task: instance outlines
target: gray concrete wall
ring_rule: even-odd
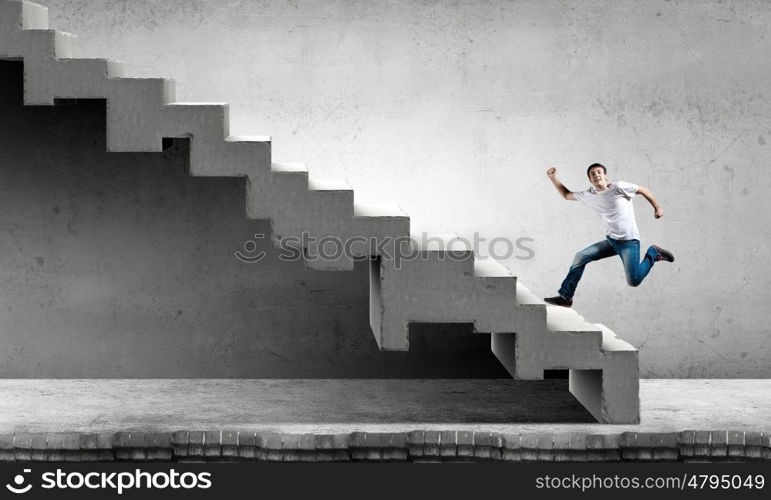
[[[549,165],[558,165],[563,181],[574,190],[586,187],[585,167],[596,160],[610,166],[610,177],[648,185],[660,200],[667,215],[657,222],[642,198],[635,202],[644,244],[657,243],[675,251],[675,265],[660,264],[640,289],[627,288],[617,258],[591,265],[577,294],[576,307],[591,321],[604,323],[640,349],[643,377],[767,377],[771,375],[771,340],[764,316],[771,252],[767,225],[771,128],[768,83],[771,72],[771,3],[760,1],[517,1],[451,2],[391,1],[197,1],[41,0],[51,8],[52,26],[79,34],[79,56],[109,56],[128,62],[134,75],[176,77],[180,100],[231,101],[234,133],[272,134],[276,159],[307,162],[314,175],[347,177],[361,201],[399,203],[412,217],[413,231],[454,231],[464,236],[533,238],[534,259],[519,250],[505,262],[539,295],[554,294],[576,250],[604,237],[600,221],[584,207],[560,200],[543,173]],[[316,277],[322,287],[339,286],[344,278]]]

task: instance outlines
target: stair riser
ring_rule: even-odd
[[[12,31],[0,31],[0,58],[7,59],[25,59],[37,64],[42,64],[54,61],[54,57],[63,58],[72,58],[72,37],[67,34],[53,30],[42,29],[16,32]]]
[[[48,29],[48,15],[47,8],[36,4],[25,2],[3,2],[0,5],[0,31],[39,29]]]
[[[256,180],[269,175],[272,152],[270,142],[246,142],[242,143],[232,142],[215,143],[218,147],[212,147],[199,136],[197,141],[194,135],[191,144],[191,157],[190,164],[192,176],[210,176],[214,177],[229,176],[250,177]]]
[[[570,370],[570,376],[569,387],[571,392],[600,423],[628,424],[636,424],[640,422],[638,355],[636,351],[626,351],[624,352],[607,354],[602,363],[602,370]]]

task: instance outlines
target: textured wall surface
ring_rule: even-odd
[[[771,3],[760,1],[481,1],[477,2],[391,1],[280,1],[42,0],[51,10],[52,26],[79,34],[79,56],[118,58],[128,63],[133,75],[177,78],[179,100],[230,101],[234,133],[272,134],[277,160],[307,162],[313,174],[348,178],[360,201],[399,203],[412,217],[413,231],[454,231],[464,236],[532,238],[533,258],[520,251],[505,261],[537,294],[554,294],[575,252],[604,236],[601,221],[585,207],[559,199],[543,172],[555,164],[567,187],[586,188],[585,166],[598,160],[610,167],[610,177],[650,186],[667,215],[657,222],[642,197],[635,202],[644,244],[657,243],[676,253],[676,264],[658,264],[646,282],[636,290],[626,286],[618,258],[591,264],[576,295],[576,308],[592,321],[604,323],[640,349],[643,377],[771,377],[771,335],[761,312],[769,296],[769,210],[771,127],[768,85],[771,70]],[[316,277],[321,287],[339,286],[346,278]]]

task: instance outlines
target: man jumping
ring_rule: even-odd
[[[649,189],[622,181],[608,182],[606,166],[596,163],[589,166],[586,173],[592,185],[589,189],[578,192],[571,192],[558,180],[555,167],[549,168],[546,173],[561,196],[567,200],[580,201],[592,208],[607,224],[606,239],[577,252],[568,273],[562,284],[557,296],[544,299],[547,303],[571,308],[576,288],[588,263],[615,255],[619,255],[623,262],[627,283],[634,287],[638,286],[648,274],[655,262],[662,260],[673,263],[674,257],[672,253],[655,245],[649,247],[641,263],[640,260],[640,237],[634,214],[632,199],[638,192],[653,206],[655,219],[661,218],[664,214],[661,207]]]

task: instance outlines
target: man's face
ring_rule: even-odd
[[[590,169],[588,175],[590,181],[595,188],[601,189],[605,189],[607,186],[607,177],[602,167],[595,167]]]

